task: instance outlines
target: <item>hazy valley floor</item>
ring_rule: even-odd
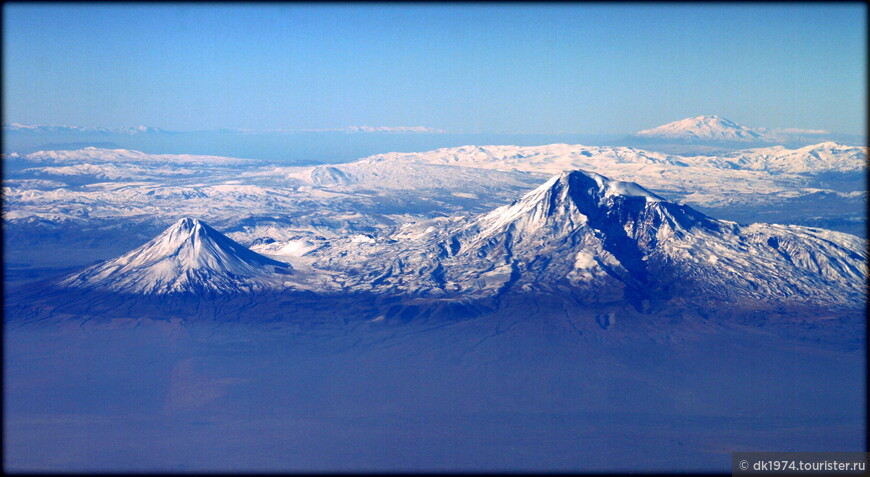
[[[757,327],[699,326],[671,333],[665,325],[650,333],[631,333],[631,323],[616,322],[606,329],[584,322],[592,317],[566,317],[520,309],[449,324],[352,323],[306,327],[290,323],[255,326],[150,322],[134,328],[83,328],[73,324],[38,328],[5,329],[5,464],[8,471],[441,471],[729,471],[732,451],[865,451],[865,352],[859,347],[784,339]]]

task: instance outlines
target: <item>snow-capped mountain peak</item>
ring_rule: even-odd
[[[640,131],[634,135],[645,138],[690,140],[705,141],[766,141],[770,139],[764,131],[740,125],[731,120],[714,115],[708,115],[683,119],[650,129]]]
[[[565,286],[579,289],[571,292],[592,302],[618,289],[617,297],[638,304],[649,298],[674,296],[675,291],[704,300],[765,299],[812,303],[844,303],[865,298],[862,282],[866,279],[866,255],[862,239],[844,234],[794,226],[759,224],[746,227],[733,222],[715,220],[687,206],[662,199],[633,183],[615,181],[582,170],[561,173],[519,200],[478,217],[440,240],[439,255],[424,269],[437,271],[435,282],[444,284],[444,291],[460,290],[464,293],[500,294],[509,289],[535,290]]]
[[[612,180],[592,172],[576,170],[560,173],[513,203],[494,210],[480,219],[481,237],[492,235],[510,225],[516,230],[539,229],[544,223],[551,223],[555,226],[572,229],[581,224],[585,224],[590,216],[597,216],[625,202],[632,202],[636,208],[642,209],[649,203],[655,203],[663,201],[661,197],[632,182]]]
[[[219,292],[242,291],[264,288],[275,282],[279,275],[290,273],[289,265],[258,254],[244,247],[197,219],[183,218],[148,243],[120,257],[89,268],[66,279],[61,283],[72,287],[108,289],[117,291],[150,294],[160,294],[199,291]]]

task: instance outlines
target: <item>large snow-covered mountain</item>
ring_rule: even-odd
[[[451,243],[459,243],[454,259],[459,269],[468,268],[467,263],[476,263],[480,268],[504,262],[512,267],[517,286],[594,287],[595,291],[623,289],[626,298],[638,297],[655,298],[694,297],[724,300],[773,300],[841,303],[860,302],[866,278],[866,244],[856,237],[829,231],[799,227],[758,224],[742,227],[732,222],[715,220],[686,206],[667,201],[634,183],[614,181],[593,173],[570,171],[558,175],[516,203],[484,215],[451,237]],[[463,270],[461,274],[468,283],[475,274]]]
[[[566,292],[595,302],[688,299],[742,302],[822,303],[860,306],[865,298],[867,247],[862,239],[846,234],[804,227],[763,224],[741,226],[733,222],[715,220],[687,206],[669,202],[634,183],[611,180],[599,174],[573,170],[559,174],[515,202],[481,215],[414,225],[389,237],[338,241],[303,254],[307,266],[336,273],[350,269],[354,273],[333,278],[344,289],[438,297],[494,296],[508,292]]]
[[[139,294],[201,293],[205,292],[230,293],[248,292],[277,286],[284,275],[291,273],[292,269],[288,264],[262,256],[238,244],[197,219],[184,218],[144,245],[118,258],[96,265],[61,281],[64,286],[76,288],[91,288]]]

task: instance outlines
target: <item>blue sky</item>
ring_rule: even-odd
[[[822,129],[858,135],[866,130],[866,7],[862,4],[744,4],[722,5],[661,4],[272,4],[5,4],[4,8],[3,69],[4,122],[115,127],[145,125],[176,130],[235,128],[260,130],[338,128],[351,125],[435,127],[456,133],[501,132],[606,134],[632,132],[690,116],[715,113],[751,127]]]

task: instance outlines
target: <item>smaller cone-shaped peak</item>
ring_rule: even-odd
[[[65,280],[66,285],[101,288],[140,293],[166,293],[202,290],[223,291],[232,291],[239,286],[263,285],[276,269],[289,270],[289,265],[258,254],[237,243],[199,220],[191,218],[182,218],[148,243],[120,257],[90,268]]]

